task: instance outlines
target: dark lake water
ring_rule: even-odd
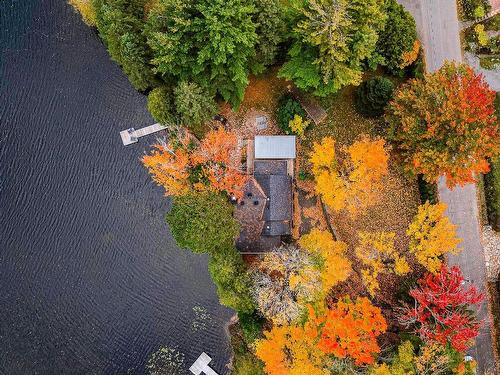
[[[110,59],[95,32],[83,24],[78,16],[64,0],[1,0],[0,5],[1,58],[0,70],[0,374],[142,374],[147,356],[162,344],[177,348],[185,354],[186,369],[203,350],[214,358],[214,368],[222,373],[229,356],[228,342],[223,327],[232,312],[220,306],[207,270],[207,258],[178,250],[162,217],[170,206],[161,189],[153,184],[138,159],[154,138],[144,139],[138,144],[125,148],[121,142],[118,131],[132,127],[141,127],[153,123],[146,109],[146,98],[135,92],[119,68]]]

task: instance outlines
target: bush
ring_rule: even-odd
[[[233,247],[227,247],[227,248],[213,255],[210,260],[209,265],[209,270],[213,280],[217,288],[217,292],[219,297],[220,303],[239,312],[246,313],[252,313],[255,309],[255,304],[250,292],[251,281],[244,264],[240,253]]]
[[[303,118],[306,118],[306,114],[299,102],[294,99],[289,95],[284,95],[280,100],[277,113],[277,120],[279,126],[285,134],[292,134],[292,131],[290,127],[290,121],[294,119],[295,115],[297,115]]]
[[[376,117],[382,115],[386,106],[391,99],[393,95],[394,86],[389,79],[382,77],[374,77],[364,82],[358,87],[356,94],[356,107],[358,112],[368,117]]]
[[[154,89],[149,93],[148,98],[148,109],[153,118],[158,122],[164,125],[172,125],[175,121],[175,117],[173,114],[173,103],[172,90],[167,86],[161,86]]]
[[[217,112],[217,106],[212,96],[197,84],[193,82],[181,81],[174,90],[175,104],[177,112],[180,114],[181,120],[185,126],[196,132],[200,125],[212,119],[212,118]]]
[[[430,183],[424,180],[423,175],[419,174],[418,177],[418,186],[421,203],[425,204],[427,201],[432,204],[437,204],[439,200],[438,197],[437,183]]]
[[[490,172],[484,175],[485,194],[488,218],[489,223],[495,231],[500,231],[500,156],[498,156],[490,160]]]
[[[233,359],[233,364],[231,374],[234,375],[265,375],[263,368],[264,364],[254,355],[247,344],[240,324],[236,324],[230,327],[231,341],[234,356]]]
[[[233,208],[223,195],[210,192],[198,192],[174,197],[172,209],[166,216],[166,220],[170,226],[173,236],[178,246],[182,248],[189,248],[192,252],[214,254],[225,249],[233,246],[235,237],[239,234],[239,225],[233,217]]]
[[[488,0],[460,0],[459,3],[461,7],[462,18],[466,20],[474,20],[482,17],[491,11],[491,7]]]
[[[388,18],[386,22],[385,27],[380,33],[376,48],[377,53],[383,56],[384,60],[384,64],[391,73],[397,75],[401,75],[402,68],[412,63],[416,56],[412,54],[412,58],[409,60],[405,56],[410,56],[410,52],[414,49],[417,38],[417,34],[416,25],[414,20],[410,13],[405,10],[403,6],[397,3],[396,0],[388,0],[386,3]]]
[[[238,316],[240,324],[245,340],[248,345],[252,345],[256,340],[263,337],[262,331],[265,320],[256,312],[250,313],[252,314],[239,312]]]

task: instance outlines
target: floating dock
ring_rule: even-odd
[[[121,131],[120,134],[122,141],[125,146],[138,142],[138,138],[155,133],[156,132],[163,130],[167,127],[158,123],[155,124],[136,130],[133,128]]]
[[[211,362],[211,357],[210,357],[204,352],[202,352],[202,353],[195,362],[190,368],[191,373],[195,374],[196,375],[219,375],[211,368],[207,365]]]

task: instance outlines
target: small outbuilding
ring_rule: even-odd
[[[255,136],[255,151],[254,158],[257,159],[296,159],[296,136]]]

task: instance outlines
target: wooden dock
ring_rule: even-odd
[[[156,132],[163,130],[167,127],[158,123],[155,124],[136,130],[133,128],[121,131],[120,134],[122,141],[125,146],[138,142],[138,138],[155,133]]]
[[[202,353],[195,362],[190,368],[191,373],[195,374],[196,375],[219,375],[211,368],[207,365],[211,362],[211,357],[210,357],[204,352],[202,352]]]

